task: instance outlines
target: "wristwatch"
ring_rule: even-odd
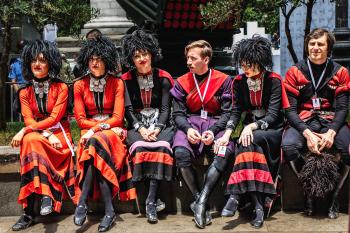
[[[101,123],[100,122],[99,127],[101,130],[106,130],[110,129],[110,125],[106,123]]]
[[[42,136],[46,137],[44,138],[49,138],[53,133],[51,131],[45,130],[42,132]]]

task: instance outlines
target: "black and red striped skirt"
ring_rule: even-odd
[[[86,161],[93,161],[92,164],[99,172],[111,185],[113,198],[119,195],[119,200],[124,201],[131,200],[136,198],[136,190],[133,184],[131,169],[128,162],[127,151],[126,146],[121,139],[111,130],[104,130],[96,133],[89,139],[84,147],[79,144],[77,151],[77,167],[76,188],[76,192],[79,199],[80,197],[84,176]],[[96,178],[93,183],[93,191],[90,197],[94,200],[98,200],[100,196],[100,190]],[[82,129],[81,136],[87,131]]]
[[[171,181],[173,173],[173,161],[171,145],[173,140],[174,133],[172,128],[166,128],[160,132],[160,133],[157,137],[157,141],[151,142],[144,141],[140,134],[134,130],[129,130],[128,135],[127,142],[128,140],[129,151],[133,165],[133,181],[135,182],[140,181],[146,179],[151,179]]]

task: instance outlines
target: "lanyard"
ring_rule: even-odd
[[[327,68],[328,62],[328,58],[327,61],[326,65],[325,67],[322,73],[321,72],[321,76],[320,76],[317,84],[315,83],[315,79],[313,73],[309,59],[307,59],[307,62],[309,70],[313,85],[315,89],[315,96],[317,96],[317,95],[316,91],[320,84],[325,74]]]
[[[209,73],[209,77],[207,82],[206,85],[203,95],[202,97],[199,86],[194,73],[192,73],[193,75],[194,82],[195,82],[198,94],[202,103],[202,107],[203,106],[205,95],[206,97],[207,90],[209,86],[209,84],[211,77],[212,70],[210,68]]]

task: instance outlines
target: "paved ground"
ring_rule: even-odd
[[[147,233],[174,232],[178,233],[201,232],[243,232],[318,232],[347,232],[348,216],[342,213],[339,218],[335,220],[331,220],[320,216],[311,218],[305,217],[300,213],[291,213],[277,212],[269,218],[261,229],[257,230],[252,228],[249,223],[249,219],[242,217],[227,218],[215,217],[212,225],[208,226],[202,230],[195,227],[192,216],[178,215],[161,215],[161,219],[158,224],[151,225],[147,223],[145,217],[140,215],[126,214],[119,215],[116,224],[109,232],[114,233]],[[62,232],[66,233],[75,232],[97,232],[97,228],[99,223],[99,217],[90,217],[82,227],[78,227],[73,224],[73,218],[70,214],[65,216],[58,216],[40,217],[35,225],[26,230],[20,232],[42,232],[49,233]],[[11,232],[11,227],[18,218],[17,215],[12,217],[0,217],[0,233]]]

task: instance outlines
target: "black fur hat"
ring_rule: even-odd
[[[123,61],[127,67],[134,67],[133,57],[136,51],[141,50],[147,51],[151,53],[152,57],[152,63],[159,61],[162,57],[161,52],[158,41],[157,40],[152,34],[148,33],[147,34],[144,30],[138,29],[137,29],[131,33],[124,36],[121,44],[123,56]]]
[[[37,58],[40,53],[42,53],[44,57],[47,61],[49,65],[49,78],[57,78],[60,72],[61,66],[62,65],[60,53],[55,43],[49,41],[39,40],[35,40],[30,42],[23,48],[22,55],[23,66],[22,69],[23,73],[23,77],[28,81],[33,79],[34,75],[31,69],[31,62]]]
[[[271,70],[273,65],[272,58],[271,44],[269,40],[258,35],[253,35],[253,37],[249,39],[244,39],[240,41],[233,46],[233,66],[238,68],[242,62],[253,65],[255,64],[258,65],[261,71],[267,70]]]

